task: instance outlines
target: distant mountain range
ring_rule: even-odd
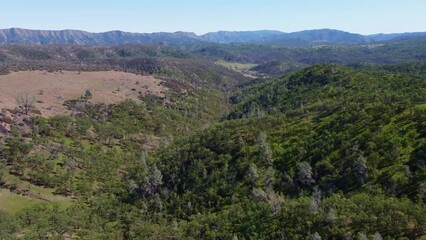
[[[288,33],[277,31],[266,30],[256,31],[225,31],[213,32],[202,35],[198,35],[188,32],[181,32],[169,33],[165,32],[153,33],[132,33],[120,31],[112,31],[101,33],[93,33],[77,30],[62,30],[58,31],[44,30],[32,30],[16,28],[0,30],[0,44],[18,44],[41,45],[57,44],[78,45],[107,45],[130,44],[168,44],[170,45],[191,44],[199,42],[224,43],[253,43],[276,44],[299,46],[325,44],[354,44],[387,41],[391,40],[426,36],[426,32],[387,34],[361,35],[338,30],[328,29],[310,30]]]

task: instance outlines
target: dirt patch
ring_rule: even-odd
[[[130,73],[114,71],[83,72],[71,71],[48,72],[38,71],[22,71],[0,76],[0,109],[5,108],[11,109],[17,107],[16,98],[23,94],[30,94],[36,98],[36,108],[41,111],[41,115],[48,116],[67,113],[66,107],[63,104],[65,100],[75,99],[85,94],[86,90],[90,90],[93,96],[90,101],[93,103],[100,103],[113,104],[128,99],[132,99],[139,102],[138,97],[141,94],[147,95],[148,94],[164,97],[167,88],[163,86],[162,81],[152,76],[143,76]]]

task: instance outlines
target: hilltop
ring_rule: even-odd
[[[141,43],[146,44],[159,43],[171,45],[182,45],[193,44],[199,42],[224,43],[270,43],[294,46],[305,46],[323,44],[349,44],[368,43],[416,37],[426,36],[426,32],[410,33],[384,34],[362,35],[338,30],[330,29],[307,30],[303,31],[288,33],[277,31],[266,30],[254,31],[223,31],[207,33],[203,35],[198,35],[188,32],[179,32],[169,33],[165,32],[151,33],[132,33],[120,31],[112,31],[100,33],[94,33],[77,30],[33,30],[17,28],[0,30],[0,44],[24,44],[41,45],[56,44],[79,45],[108,45],[131,44]]]
[[[275,31],[213,33],[200,36],[190,33],[139,34],[116,32],[95,34],[79,31],[31,31],[15,29],[1,36],[17,44],[0,45],[0,239],[400,239],[423,239],[426,235],[426,167],[425,163],[426,131],[426,39],[422,34],[392,35],[365,36],[328,29],[287,34]]]

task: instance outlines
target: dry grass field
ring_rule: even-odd
[[[138,101],[139,94],[151,94],[159,96],[163,96],[167,90],[161,83],[162,81],[151,76],[143,76],[130,73],[113,71],[85,72],[64,71],[54,72],[32,71],[22,71],[0,76],[0,109],[5,108],[14,109],[17,105],[16,98],[23,94],[28,94],[34,96],[36,100],[36,108],[45,116],[51,116],[57,114],[63,114],[68,112],[63,104],[65,100],[75,99],[85,94],[87,89],[93,94],[92,103],[103,103],[110,104],[119,102],[125,99],[131,99]]]

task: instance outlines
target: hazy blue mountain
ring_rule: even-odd
[[[308,30],[290,33],[270,30],[252,31],[225,31],[213,32],[202,35],[197,35],[190,32],[178,32],[170,33],[166,32],[150,33],[132,33],[120,31],[112,31],[100,33],[93,33],[77,30],[61,30],[57,31],[43,30],[32,30],[15,28],[0,30],[0,44],[19,44],[42,45],[54,44],[85,45],[114,45],[134,43],[137,44],[155,44],[178,45],[206,42],[219,43],[256,43],[277,44],[295,46],[326,44],[356,44],[370,42],[386,41],[394,39],[419,37],[420,36],[426,36],[426,32],[411,33],[389,34],[361,35],[338,30],[328,29]]]
[[[292,45],[301,45],[323,43],[362,43],[366,42],[366,38],[362,35],[331,29],[320,29],[318,30],[309,30],[290,33],[286,33],[278,31],[269,31],[271,30],[257,31],[235,32],[221,31],[212,33],[208,33],[200,37],[205,41],[221,43],[278,43]]]
[[[172,33],[160,32],[162,33],[132,33],[120,31],[112,31],[101,33],[93,33],[77,30],[62,30],[58,31],[40,30],[31,30],[15,28],[7,29],[0,30],[0,44],[32,44],[37,45],[60,44],[87,45],[114,45],[132,43],[190,43],[198,40],[198,36],[193,33],[180,32]]]
[[[267,30],[263,30],[259,31],[225,31],[213,32],[202,35],[200,38],[206,41],[220,43],[239,43],[256,42],[260,42],[264,41],[269,38],[283,35],[284,33],[279,31]]]
[[[408,33],[401,33],[383,34],[384,33],[369,35],[365,37],[370,41],[376,42],[379,41],[387,41],[395,39],[402,39],[418,37],[422,37],[426,36],[426,32],[412,32]]]
[[[277,38],[272,38],[268,40],[273,40],[279,42],[282,38],[282,40],[291,39],[299,39],[303,41],[308,42],[312,44],[323,43],[363,43],[366,41],[364,36],[357,34],[336,30],[329,29],[321,29],[317,30],[308,30],[290,33],[282,35]]]

